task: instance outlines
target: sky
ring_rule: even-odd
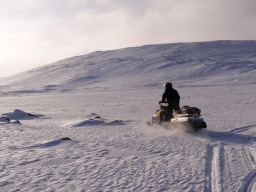
[[[221,40],[256,40],[256,1],[254,0],[0,0],[0,77],[8,76],[69,57],[86,54],[95,51],[102,51],[151,44],[156,44],[180,42],[195,42]]]

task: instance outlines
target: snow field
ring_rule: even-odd
[[[11,124],[2,124],[1,129],[2,137],[1,178],[0,187],[1,191],[232,191],[249,186],[248,181],[253,181],[252,177],[246,180],[246,176],[254,170],[256,154],[254,148],[256,139],[253,129],[253,109],[251,103],[243,105],[246,110],[242,121],[233,121],[241,112],[235,110],[244,98],[240,91],[234,92],[230,97],[230,102],[224,101],[225,91],[210,103],[207,101],[211,91],[217,93],[221,87],[197,88],[206,92],[205,96],[200,94],[182,98],[182,104],[195,103],[195,97],[199,98],[196,105],[202,109],[202,115],[208,124],[208,128],[200,133],[190,134],[184,132],[165,130],[158,126],[151,127],[145,124],[157,107],[157,103],[161,90],[132,90],[121,92],[103,92],[71,94],[49,95],[36,94],[35,96],[15,98],[15,107],[34,114],[39,112],[45,116],[31,120],[20,120],[21,125]],[[1,105],[13,106],[13,98],[0,98]],[[180,88],[179,92],[184,96],[186,92],[190,92],[195,88]],[[220,113],[219,109],[228,108],[234,113]],[[246,93],[248,100],[253,101],[253,91]],[[101,116],[101,120],[95,119],[97,123],[93,123],[92,116]],[[67,137],[73,140],[60,140]],[[118,93],[120,97],[114,97]],[[101,95],[100,101],[97,95]],[[107,122],[113,122],[108,126]]]
[[[254,191],[256,187],[256,153],[255,149],[256,135],[255,107],[256,109],[255,88],[255,41],[220,41],[214,42],[156,45],[102,52],[97,52],[67,59],[4,79],[0,83],[0,104],[1,108],[0,129],[1,136],[0,145],[0,191],[40,191],[44,192],[61,191],[161,191],[185,192],[202,191],[206,192],[239,191]],[[148,126],[147,122],[151,120],[151,116],[158,108],[158,103],[164,90],[161,84],[170,80],[181,95],[181,106],[186,105],[198,107],[202,110],[202,116],[208,125],[207,129],[197,133],[187,133],[180,127],[165,129],[158,125]],[[4,117],[11,118],[9,122]]]

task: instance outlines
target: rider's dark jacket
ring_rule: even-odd
[[[166,87],[165,91],[162,96],[162,102],[167,102],[168,104],[170,109],[173,109],[177,111],[180,110],[179,104],[180,102],[180,96],[178,92],[176,91],[178,90],[176,90],[171,87],[167,88]]]

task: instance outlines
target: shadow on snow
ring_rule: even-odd
[[[246,126],[233,129],[231,131],[225,132],[221,132],[205,130],[204,133],[208,135],[209,138],[215,141],[227,142],[241,144],[250,144],[254,142],[256,142],[256,136],[252,135],[239,134],[242,132],[247,131],[254,127],[256,127],[256,125],[248,125],[250,126]]]

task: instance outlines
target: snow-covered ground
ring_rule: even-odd
[[[256,100],[256,41],[218,41],[198,43],[183,43],[160,45],[153,45],[110,51],[97,52],[67,59],[0,80],[0,104],[1,108],[0,127],[1,138],[0,143],[0,191],[130,191],[166,191],[183,192],[202,191],[206,192],[237,191],[256,191],[256,122],[255,118]],[[199,107],[202,111],[202,116],[208,125],[207,129],[197,133],[186,133],[181,129],[168,130],[156,125],[148,127],[147,123],[158,107],[158,103],[164,90],[163,83],[170,80],[181,95],[181,104]]]

